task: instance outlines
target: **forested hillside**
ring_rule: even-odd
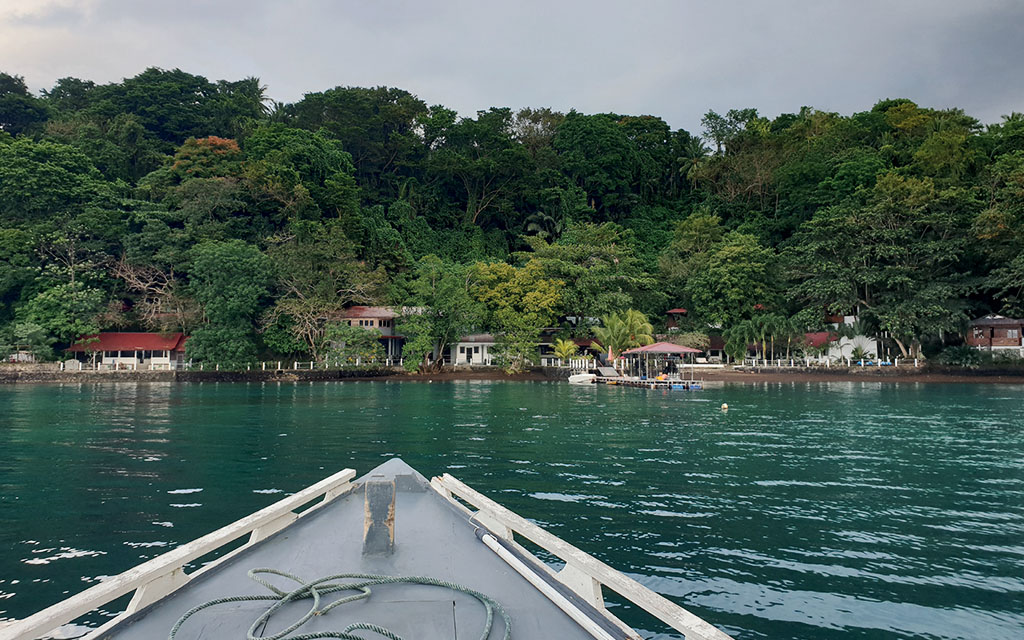
[[[525,353],[540,327],[556,326],[567,317],[598,317],[632,308],[645,312],[656,324],[669,308],[688,308],[687,330],[729,329],[761,317],[798,331],[820,328],[829,314],[859,312],[863,321],[906,354],[958,340],[969,318],[992,312],[1024,314],[1024,114],[1009,114],[1001,123],[983,124],[959,110],[934,110],[905,99],[884,99],[866,112],[844,115],[805,108],[769,119],[748,108],[704,115],[704,132],[673,130],[657,116],[492,108],[467,118],[399,89],[338,87],[308,94],[296,104],[274,103],[256,78],[214,82],[182,71],[151,69],[120,83],[103,85],[68,77],[36,96],[17,75],[0,75],[0,342],[57,354],[79,336],[101,330],[187,331],[190,358],[237,364],[264,356],[320,357],[341,309],[350,304],[383,304],[421,308],[402,325],[408,356],[418,359],[435,344],[476,329],[504,335],[509,351]],[[564,332],[587,334],[590,328],[566,323]]]

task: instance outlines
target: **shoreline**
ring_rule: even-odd
[[[970,370],[966,371],[929,369],[924,367],[918,369],[866,368],[790,369],[786,368],[728,369],[714,369],[698,370],[694,377],[710,382],[756,384],[765,383],[816,382],[951,383],[956,384],[974,383],[985,384],[1024,384],[1024,370],[1007,372],[998,370]],[[510,376],[500,370],[484,369],[449,371],[438,373],[399,373],[386,379],[405,381],[453,381],[460,380],[525,381],[564,381],[568,374],[567,370],[541,367],[522,373]]]
[[[859,371],[851,368],[851,370],[811,371],[751,371],[719,370],[709,371],[697,376],[707,381],[748,383],[783,382],[858,382],[950,384],[1015,384],[1024,385],[1024,373],[1008,373],[987,371],[974,373],[970,372],[940,371],[921,369],[914,372],[888,369]]]
[[[484,381],[547,382],[564,381],[567,376],[566,369],[538,368],[510,376],[499,369],[481,369],[446,371],[434,373],[410,373],[392,370],[305,370],[220,372],[174,371],[151,371],[139,372],[121,371],[99,372],[35,371],[0,371],[0,385],[60,383],[162,382],[194,383],[213,382],[288,382],[371,381],[425,383],[461,381]],[[714,369],[696,371],[695,378],[706,382],[748,384],[783,383],[863,382],[946,384],[1001,384],[1024,385],[1024,372],[1007,372],[995,370],[957,371],[926,369],[864,369],[791,370],[787,369],[730,370]]]
[[[710,382],[751,384],[805,382],[858,382],[956,384],[1015,384],[1024,385],[1024,372],[1006,373],[992,370],[972,372],[944,371],[929,370],[924,368],[915,370],[867,369],[795,370],[784,369],[764,370],[733,370],[713,369],[698,371],[694,377]],[[401,373],[385,378],[391,380],[418,382],[483,380],[496,381],[562,381],[566,378],[556,369],[535,369],[530,371],[510,376],[499,370],[491,371],[476,370],[418,374]]]

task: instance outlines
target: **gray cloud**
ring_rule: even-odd
[[[137,73],[147,66],[177,67],[215,79],[260,76],[274,98],[287,101],[337,85],[392,85],[409,90],[429,103],[442,103],[467,115],[492,106],[549,106],[556,109],[657,115],[697,133],[703,112],[751,106],[770,116],[808,106],[845,113],[866,109],[882,97],[909,97],[928,107],[960,107],[985,122],[997,122],[1001,114],[1024,110],[1024,87],[1018,62],[1024,58],[1024,4],[1011,0],[966,3],[954,0],[737,2],[654,1],[625,4],[606,2],[454,2],[298,0],[294,2],[167,0],[10,0],[0,5],[0,56],[4,71],[20,74],[36,89],[49,88],[58,77],[73,76],[109,83]]]

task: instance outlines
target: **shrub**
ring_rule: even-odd
[[[977,368],[982,365],[985,361],[991,359],[989,354],[965,345],[945,348],[938,356],[937,360],[940,364],[968,368]]]

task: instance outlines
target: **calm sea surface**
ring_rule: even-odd
[[[11,386],[0,388],[0,619],[21,617],[283,497],[347,465],[363,473],[391,456],[400,456],[428,477],[447,471],[740,638],[962,638],[996,640],[1024,638],[1024,386],[860,383],[733,385],[692,393],[544,383],[449,382],[264,384],[127,384]],[[651,637],[674,638],[647,618],[618,606],[615,610]]]

